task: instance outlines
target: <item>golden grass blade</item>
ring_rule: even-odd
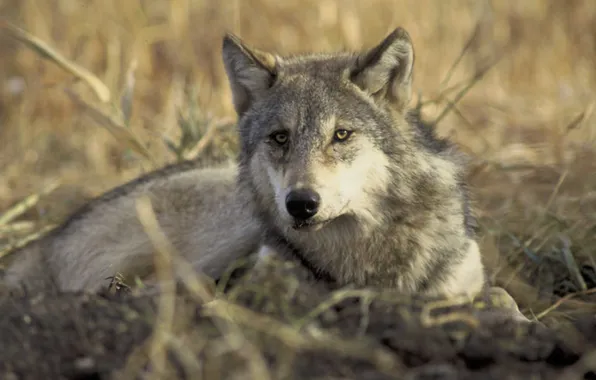
[[[174,248],[169,241],[159,226],[158,222],[150,201],[149,197],[142,197],[136,201],[136,206],[138,217],[147,235],[155,248],[155,263],[156,273],[162,292],[159,298],[157,322],[153,335],[150,352],[151,362],[154,369],[154,373],[158,376],[165,373],[167,345],[167,337],[172,334],[175,308],[175,288],[172,259]]]
[[[225,119],[211,123],[205,133],[194,147],[183,155],[185,159],[193,159],[198,157],[210,143],[218,131],[222,128],[233,123],[233,119],[229,118]]]
[[[54,182],[48,186],[40,193],[30,195],[0,215],[0,226],[6,225],[30,209],[37,204],[42,196],[47,194],[53,191],[59,186],[59,182]]]
[[[85,82],[93,90],[96,95],[102,102],[106,103],[110,101],[111,95],[110,91],[104,83],[91,72],[73,62],[70,61],[43,41],[34,36],[22,29],[4,20],[0,20],[0,29],[7,31],[13,37],[21,42],[41,56],[53,62],[66,71]]]
[[[540,313],[536,315],[536,320],[541,320],[547,315],[553,312],[563,304],[575,297],[592,294],[596,293],[596,288],[591,288],[581,292],[573,293],[568,294],[561,298],[556,302]]]
[[[452,64],[444,78],[441,82],[439,86],[440,89],[444,89],[447,85],[451,79],[456,69],[461,62],[464,57],[466,53],[471,47],[474,42],[478,37],[481,26],[480,20],[478,20],[474,29],[467,41],[464,45],[456,59]]]
[[[260,314],[241,306],[221,300],[215,300],[204,305],[204,315],[221,318],[230,322],[251,328],[261,332],[275,337],[287,345],[298,350],[328,350],[334,352],[339,352],[346,356],[369,361],[375,365],[378,369],[386,373],[390,373],[400,369],[403,365],[399,359],[383,348],[373,347],[364,340],[356,339],[356,340],[341,338],[320,330],[312,328],[307,331],[300,331],[269,316]]]
[[[120,105],[122,113],[123,119],[128,126],[132,114],[133,98],[135,85],[136,81],[135,79],[135,75],[138,65],[137,59],[133,59],[130,64],[126,73],[126,80],[123,92],[120,101]]]
[[[456,95],[454,100],[450,102],[436,118],[433,123],[433,125],[437,125],[443,118],[449,114],[457,104],[488,72],[492,68],[504,57],[506,52],[504,52],[490,63],[475,73],[475,75],[470,78],[468,82]]]
[[[15,250],[19,249],[30,243],[32,241],[36,240],[57,226],[55,225],[48,225],[43,227],[39,230],[34,233],[27,236],[20,240],[14,244],[9,245],[0,249],[0,259],[8,255]]]
[[[67,89],[66,92],[72,100],[87,111],[90,117],[103,127],[107,129],[118,141],[125,144],[129,148],[148,160],[154,167],[158,166],[151,153],[140,141],[133,131],[125,127],[117,120],[96,107],[90,104],[73,92]]]
[[[347,299],[352,298],[369,299],[377,295],[374,291],[366,289],[347,289],[345,290],[339,290],[333,293],[331,297],[310,311],[294,324],[294,327],[299,330],[309,323],[317,317],[334,306]]]
[[[563,247],[561,251],[565,264],[572,279],[579,287],[581,291],[587,291],[588,289],[587,285],[582,276],[578,265],[576,259],[571,250],[571,243],[569,239],[565,236],[560,236],[560,239],[563,245]]]
[[[1,237],[19,232],[29,231],[35,228],[35,223],[27,221],[22,222],[17,222],[11,223],[7,225],[0,225],[0,237]]]

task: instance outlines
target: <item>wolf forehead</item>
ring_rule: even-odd
[[[355,85],[346,79],[355,59],[352,55],[345,54],[334,56],[319,55],[297,56],[279,59],[276,71],[275,81],[261,101],[254,103],[253,112],[272,118],[272,122],[288,123],[287,117],[291,117],[295,124],[307,122],[324,122],[331,118],[347,121],[358,121],[369,109],[371,105],[359,94]]]
[[[276,55],[276,59],[278,73],[284,76],[308,76],[312,78],[321,79],[337,80],[343,76],[349,73],[349,69],[355,66],[356,60],[358,56],[356,52],[340,52],[329,53],[311,53],[288,55]]]

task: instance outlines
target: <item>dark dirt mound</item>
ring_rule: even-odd
[[[393,293],[351,289],[331,290],[322,285],[312,285],[298,267],[286,262],[259,269],[227,283],[225,296],[217,296],[208,303],[200,302],[193,287],[180,285],[175,298],[161,297],[157,289],[147,289],[141,292],[108,292],[99,295],[59,294],[42,296],[6,295],[0,301],[0,375],[2,379],[121,379],[140,378],[161,368],[166,379],[267,379],[588,379],[596,377],[596,317],[580,315],[574,323],[559,324],[555,330],[538,323],[531,324],[512,321],[491,297],[484,297],[474,303],[430,299],[406,298]],[[160,361],[160,348],[165,348],[164,362]],[[170,324],[166,318],[174,307]],[[176,301],[167,307],[161,302]]]

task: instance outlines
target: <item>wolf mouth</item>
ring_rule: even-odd
[[[305,220],[307,221],[300,220],[294,221],[293,228],[294,230],[303,231],[308,231],[317,230],[321,228],[330,222],[331,222],[331,219],[327,220],[321,221],[311,221]]]
[[[314,231],[318,230],[322,228],[333,221],[334,221],[345,216],[344,211],[348,206],[350,202],[347,202],[341,209],[338,216],[323,220],[314,220],[310,219],[306,220],[294,220],[292,227],[294,230],[301,231]]]

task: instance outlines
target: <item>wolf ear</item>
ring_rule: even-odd
[[[249,47],[238,37],[228,32],[224,37],[222,51],[225,70],[231,87],[232,97],[235,109],[240,117],[258,97],[262,96],[265,91],[270,88],[276,77],[277,65],[275,56]]]
[[[414,53],[410,35],[400,26],[384,39],[380,44],[357,57],[355,64],[350,73],[351,80],[363,90],[377,98],[383,98],[394,104],[401,112],[407,106],[411,98],[411,88],[414,59]]]

